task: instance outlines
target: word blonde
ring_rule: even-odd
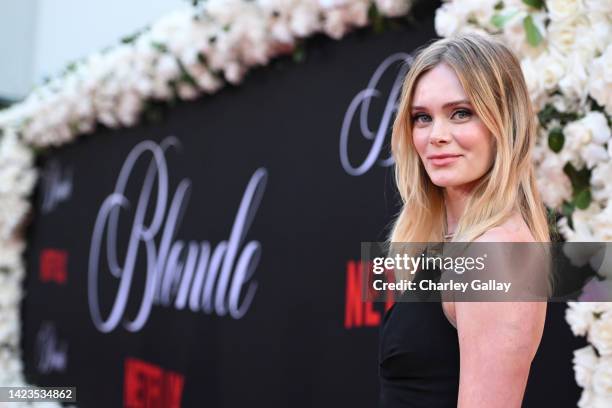
[[[477,270],[481,271],[485,268],[484,261],[487,255],[485,254],[479,257],[449,257],[427,256],[424,254],[415,257],[404,254],[398,254],[394,257],[377,257],[373,258],[373,268],[372,270],[374,274],[382,274],[386,270],[404,270],[414,274],[418,269],[425,270],[434,269],[453,270],[460,275],[466,271]]]

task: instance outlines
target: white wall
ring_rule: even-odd
[[[21,97],[26,90],[30,88],[33,74],[33,66],[34,46],[37,0],[0,0],[0,99],[16,99]]]
[[[0,0],[0,49],[2,61],[0,65],[0,97],[23,97],[35,83],[40,82],[44,77],[56,75],[69,63],[95,51],[115,44],[123,37],[133,33],[165,14],[177,8],[190,6],[190,1],[186,0]]]

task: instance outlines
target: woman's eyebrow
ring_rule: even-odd
[[[443,107],[444,108],[451,107],[449,106],[454,106],[462,104],[470,104],[470,101],[468,100],[460,100],[456,101],[450,102],[444,104]],[[412,107],[412,110],[425,109],[427,108],[424,107],[415,105],[415,106]]]

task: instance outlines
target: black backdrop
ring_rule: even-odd
[[[182,378],[183,388],[173,388],[184,406],[238,407],[247,405],[277,407],[375,406],[377,398],[377,320],[385,309],[382,303],[358,311],[347,292],[350,261],[359,261],[361,241],[382,241],[399,202],[392,188],[392,169],[383,162],[388,156],[388,134],[383,119],[394,83],[402,67],[400,62],[391,63],[375,87],[380,93],[371,102],[365,125],[375,133],[382,122],[384,145],[377,162],[358,175],[349,175],[340,160],[340,135],[346,118],[350,163],[356,168],[363,162],[377,139],[364,137],[359,108],[352,117],[348,108],[388,56],[410,52],[433,37],[433,7],[417,11],[418,23],[374,35],[369,29],[356,32],[339,42],[319,36],[308,43],[307,60],[296,65],[286,58],[269,67],[252,71],[241,86],[226,88],[215,95],[172,107],[160,121],[120,130],[100,130],[41,158],[44,178],[35,196],[36,215],[29,229],[23,346],[28,380],[40,385],[76,385],[79,407],[147,406],[137,400],[165,393]],[[164,218],[149,243],[152,260],[173,258],[161,248],[164,227],[171,224],[171,200],[186,191],[171,242],[213,251],[229,239],[243,196],[254,193],[234,262],[227,261],[235,278],[238,259],[252,250],[252,277],[248,273],[237,304],[246,310],[241,319],[224,312],[228,298],[207,310],[190,310],[189,299],[183,308],[174,306],[182,281],[170,282],[170,305],[154,304],[142,328],[130,332],[123,323],[135,319],[143,298],[146,278],[155,269],[147,262],[145,244],[134,238],[132,226],[153,153],[172,141],[156,168],[167,166],[167,197],[158,204],[159,176],[146,203],[145,225],[150,225],[157,205]],[[572,350],[584,345],[572,336],[563,318],[564,304],[550,304],[544,338],[532,370],[524,406],[575,406],[579,395],[571,366]],[[115,324],[96,328],[90,308],[89,284],[96,281],[100,318],[107,321],[121,281],[109,272],[107,238],[112,234],[103,218],[103,202],[110,203],[122,167],[137,146],[152,148],[136,158],[125,185],[124,208],[115,207],[118,228],[115,246],[119,265],[126,259],[130,242],[139,242],[125,310]],[[190,264],[186,252],[177,251],[173,270],[180,278],[181,262]],[[98,275],[92,275],[92,247],[99,248]],[[250,306],[245,304],[250,286],[254,292]]]

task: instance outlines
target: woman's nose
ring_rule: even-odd
[[[450,142],[451,137],[449,131],[442,121],[435,121],[431,129],[430,138],[430,143],[435,145],[446,144]]]

